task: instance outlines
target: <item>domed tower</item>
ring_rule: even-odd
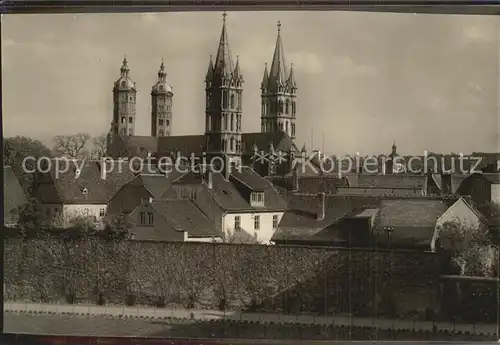
[[[397,151],[396,143],[394,142],[392,146],[392,150],[390,154],[388,155],[385,167],[385,173],[388,174],[397,174],[402,172],[402,161],[399,160],[399,155]]]
[[[292,64],[289,70],[285,60],[282,38],[281,35],[281,23],[278,21],[278,33],[272,62],[270,70],[265,66],[263,79],[261,85],[261,97],[262,101],[261,120],[261,132],[265,133],[280,132],[284,132],[293,139],[295,138],[296,102],[296,96],[297,86]]]
[[[136,94],[137,94],[135,82],[130,78],[129,73],[128,61],[125,57],[121,69],[121,77],[114,83],[113,94],[113,114],[112,131],[114,134],[125,135],[134,135],[136,115]]]
[[[158,74],[158,81],[153,85],[151,93],[152,110],[151,125],[151,136],[156,137],[167,136],[171,136],[172,116],[172,101],[173,95],[172,88],[167,81],[164,63],[162,60]]]
[[[239,59],[234,65],[229,47],[226,26],[226,15],[224,12],[223,17],[223,25],[215,62],[210,58],[209,65],[205,80],[206,88],[206,128],[205,132],[207,156],[212,157],[216,156],[224,159],[227,164],[241,164],[242,144],[241,137],[242,133],[241,129],[243,78],[240,70]]]

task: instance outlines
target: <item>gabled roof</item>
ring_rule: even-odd
[[[13,216],[12,212],[21,206],[27,203],[27,198],[20,183],[18,179],[15,175],[12,168],[9,166],[3,166],[3,173],[4,203],[3,207],[4,213],[4,223],[7,224],[13,221],[15,217]]]
[[[241,173],[233,172],[234,176],[226,180],[222,174],[217,172],[212,172],[212,186],[210,190],[206,183],[207,177],[196,171],[190,171],[174,181],[173,185],[202,185],[206,188],[213,199],[225,212],[250,211],[254,212],[258,210],[267,211],[280,210],[282,211],[286,209],[286,202],[272,184],[262,177],[249,167],[241,167]],[[265,193],[265,208],[260,207],[258,208],[251,206],[250,201],[247,196],[254,189]],[[241,190],[241,186],[247,190]]]
[[[212,223],[191,201],[184,199],[180,199],[176,200],[153,200],[152,207],[157,210],[159,215],[177,231],[187,231],[189,237],[198,237],[221,236],[221,233],[216,230]]]
[[[35,191],[35,195],[41,203],[52,204],[106,204],[121,186],[132,179],[134,175],[132,171],[128,169],[128,165],[124,164],[121,169],[116,168],[111,171],[106,173],[104,178],[100,161],[85,161],[83,165],[81,161],[78,161],[76,166],[73,162],[69,162],[68,168],[61,162],[61,168],[57,171],[53,160],[49,172],[43,173],[37,177],[38,181]],[[80,172],[76,167],[81,167]]]
[[[294,194],[289,201],[288,209],[285,213],[281,220],[278,228],[273,236],[272,240],[302,240],[314,235],[326,228],[336,223],[346,216],[361,212],[367,208],[377,208],[380,203],[380,199],[367,197],[353,196],[345,196],[329,195],[325,196],[325,218],[322,220],[316,220],[320,205],[319,197],[316,195]]]
[[[430,246],[434,233],[437,220],[442,216],[455,200],[423,199],[412,199],[406,198],[395,200],[383,200],[380,205],[380,211],[375,223],[374,234],[378,243],[383,243],[387,244],[389,237],[387,229],[392,229],[390,236],[391,243],[396,243],[401,246]]]

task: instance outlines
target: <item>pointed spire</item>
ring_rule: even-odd
[[[292,62],[290,69],[288,81],[288,87],[289,85],[292,89],[296,89],[296,84],[294,72],[293,65],[293,63]]]
[[[210,59],[208,68],[205,80],[207,82],[211,82],[213,77],[214,69],[213,61],[213,57],[214,56],[210,55]]]
[[[281,36],[281,24],[278,20],[277,29],[278,27],[278,33],[272,62],[269,74],[269,87],[283,86],[287,81],[288,77],[286,67],[286,63],[285,59],[284,54],[283,44]]]
[[[269,75],[268,70],[268,66],[266,62],[265,65],[265,66],[263,78],[261,84],[261,90],[263,90],[267,89],[268,85]]]
[[[128,62],[126,56],[124,56],[124,57],[121,69],[121,73],[122,77],[128,77],[128,74],[130,70],[128,66]]]
[[[242,77],[240,69],[239,60],[239,55],[237,55],[236,61],[236,65],[234,70],[234,74],[235,78],[240,78]]]
[[[229,48],[227,33],[226,22],[227,15],[225,11],[223,14],[223,25],[220,38],[219,44],[215,61],[214,74],[220,76],[230,76],[234,71],[234,66]]]
[[[393,156],[397,155],[397,149],[395,140],[394,139],[392,147],[392,151],[391,156]]]

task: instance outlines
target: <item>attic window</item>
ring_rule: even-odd
[[[253,192],[251,193],[250,202],[252,206],[263,206],[264,204],[264,192]]]
[[[88,189],[87,188],[83,188],[82,190],[82,194],[85,195],[89,194],[88,193]]]
[[[75,172],[75,176],[78,177],[80,175],[81,171],[80,169],[76,169]]]

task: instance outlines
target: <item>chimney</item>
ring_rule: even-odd
[[[452,191],[451,190],[451,174],[447,173],[443,173],[441,177],[441,190],[443,195],[450,195]]]
[[[326,196],[324,192],[320,192],[322,193],[318,193],[319,203],[319,211],[317,215],[317,220],[319,221],[324,220],[325,216],[325,208]]]

